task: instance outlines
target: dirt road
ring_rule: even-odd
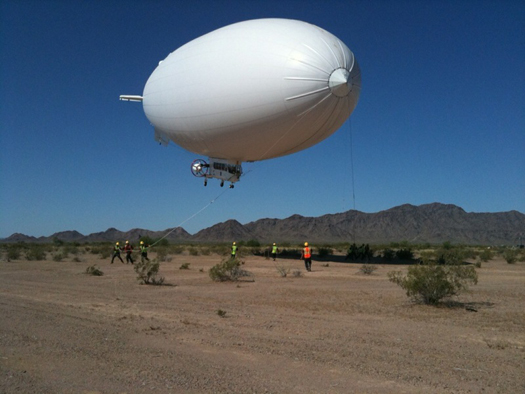
[[[326,263],[313,262],[313,272],[307,273],[299,260],[280,261],[292,270],[302,269],[303,277],[280,277],[273,262],[260,257],[247,257],[243,267],[254,274],[254,282],[213,283],[206,272],[221,260],[219,256],[175,256],[171,262],[161,263],[161,273],[168,285],[156,286],[139,285],[131,265],[113,264],[89,254],[82,254],[79,261],[0,261],[0,392],[5,393],[480,393],[525,393],[525,265],[493,260],[478,270],[479,283],[470,294],[462,295],[454,307],[430,307],[411,303],[400,288],[387,280],[387,271],[407,268],[387,265],[381,266],[371,276],[359,273],[360,264]],[[87,266],[97,263],[105,275],[98,277],[83,274]],[[184,263],[190,263],[188,270],[178,269]]]

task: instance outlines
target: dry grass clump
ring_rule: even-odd
[[[376,269],[377,271],[377,267],[368,263],[366,263],[362,265],[359,270],[360,272],[366,275],[371,275]]]
[[[291,269],[283,264],[275,264],[276,269],[280,276],[283,277],[287,277]]]
[[[85,272],[86,274],[96,276],[104,276],[103,271],[101,271],[97,265],[88,266]]]

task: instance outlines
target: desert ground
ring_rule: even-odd
[[[503,260],[492,260],[478,268],[479,284],[446,306],[434,307],[413,303],[400,287],[388,281],[387,272],[397,269],[406,270],[407,266],[379,265],[373,275],[365,275],[359,271],[361,264],[329,261],[313,261],[313,272],[306,272],[300,260],[278,260],[277,264],[303,272],[301,277],[279,275],[274,262],[263,257],[245,256],[243,267],[254,275],[239,282],[212,282],[207,271],[222,260],[218,255],[201,256],[177,255],[160,265],[160,275],[166,278],[163,286],[140,285],[132,266],[86,253],[79,256],[79,261],[20,261],[0,261],[0,393],[482,393],[525,393],[525,263],[508,264]],[[84,274],[85,268],[96,263],[105,274],[99,277]],[[189,269],[179,269],[183,263],[189,263]]]

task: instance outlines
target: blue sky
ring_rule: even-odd
[[[138,227],[159,230],[181,225],[191,233],[232,218],[244,224],[262,218],[285,218],[291,215],[317,216],[354,209],[366,212],[376,212],[406,203],[417,205],[438,202],[458,205],[469,212],[525,211],[525,5],[524,1],[255,1],[46,1],[3,0],[0,4],[0,238],[18,232],[39,237],[74,229],[84,234],[115,227],[123,231]],[[359,102],[349,121],[330,138],[303,152],[281,158],[245,165],[246,176],[231,191],[211,181],[206,188],[189,173],[190,163],[198,156],[172,144],[165,148],[154,142],[152,129],[139,103],[119,102],[119,94],[142,94],[145,82],[160,60],[188,41],[220,27],[240,21],[268,17],[299,19],[319,26],[339,37],[354,52],[362,71],[362,90]],[[185,221],[215,199],[214,203],[190,220]]]

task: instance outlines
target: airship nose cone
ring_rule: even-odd
[[[344,97],[348,95],[351,90],[351,83],[350,72],[344,68],[338,68],[332,72],[329,78],[329,86],[333,94],[339,97]]]

